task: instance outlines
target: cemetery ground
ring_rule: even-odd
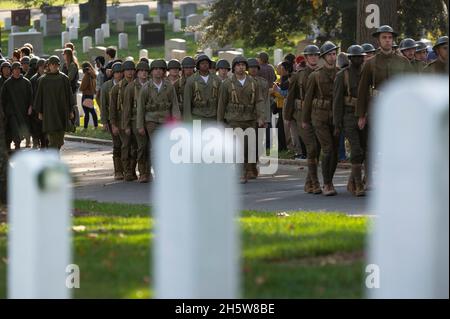
[[[331,213],[293,212],[279,217],[275,212],[265,213],[253,211],[243,211],[238,219],[241,232],[242,253],[241,270],[243,298],[362,298],[364,289],[364,252],[366,233],[371,221],[366,217],[355,217],[343,214]],[[74,263],[80,266],[80,288],[74,291],[74,298],[149,298],[153,297],[152,284],[152,246],[154,221],[151,216],[151,208],[145,205],[109,204],[77,199],[74,204],[72,233],[74,245]],[[3,213],[0,217],[0,255],[6,257],[7,235],[8,228]],[[6,273],[7,259],[3,257],[0,261],[0,298],[6,298]]]

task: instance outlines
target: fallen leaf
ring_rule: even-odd
[[[86,226],[82,225],[76,225],[78,226],[73,226],[72,229],[73,231],[78,232],[82,232],[86,231]]]
[[[285,212],[279,212],[278,214],[277,212],[277,217],[289,217],[290,215]]]

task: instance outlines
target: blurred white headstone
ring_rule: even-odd
[[[5,17],[4,20],[4,29],[8,31],[11,30],[11,18],[9,17]]]
[[[10,169],[8,183],[10,208],[8,216],[9,220],[8,249],[8,298],[70,298],[71,294],[67,282],[69,274],[65,271],[71,263],[71,250],[70,237],[72,193],[68,168],[59,159],[59,154],[55,151],[41,152],[32,151],[18,153],[11,159],[14,166]]]
[[[173,26],[173,32],[181,32],[181,20],[179,19],[174,19]]]
[[[153,196],[155,205],[156,228],[155,232],[154,265],[156,298],[237,298],[239,294],[239,244],[236,220],[238,211],[237,201],[238,183],[237,173],[234,164],[204,163],[193,164],[177,163],[173,155],[175,145],[181,136],[193,134],[192,125],[184,125],[171,132],[174,127],[164,127],[158,135],[153,148],[156,159],[155,164],[155,172],[156,176]],[[191,159],[201,155],[207,148],[202,145],[193,146],[186,153]],[[229,145],[227,149],[233,149],[233,139],[230,137],[223,140],[209,143],[208,147],[223,147],[223,141]],[[174,200],[173,193],[174,188],[187,190],[177,195],[177,200]],[[192,141],[206,140],[212,137],[195,136]],[[221,151],[219,155],[223,156],[227,151]]]
[[[141,25],[144,20],[144,15],[141,13],[137,13],[136,16],[136,26],[137,26]]]
[[[281,49],[275,49],[274,52],[274,66],[276,67],[279,63],[283,61],[283,50]]]
[[[143,58],[147,58],[148,60],[148,50],[146,49],[141,49],[139,52],[139,59]]]
[[[95,41],[96,45],[104,44],[104,33],[102,29],[97,28],[96,30],[95,28]]]
[[[74,13],[72,17],[73,17],[73,26],[77,28],[81,27],[80,26],[80,17],[78,13]]]
[[[168,12],[167,19],[169,25],[173,25],[175,17],[174,13],[172,12]]]
[[[366,282],[369,298],[449,298],[449,122],[449,76],[424,76],[418,77],[405,77],[390,84],[373,107],[374,115],[372,163],[374,163],[374,182],[375,190],[371,203],[372,209],[377,215],[370,240],[370,251],[368,261],[369,278]],[[417,144],[421,149],[421,157],[417,160]]]
[[[118,37],[119,44],[119,48],[120,50],[124,49],[127,50],[128,48],[128,34],[124,33],[120,33]]]
[[[110,24],[108,23],[104,23],[102,24],[101,25],[101,29],[103,30],[104,38],[109,38],[110,36]]]
[[[73,26],[72,25],[69,29],[69,36],[70,40],[77,40],[78,38],[78,28],[77,28]]]
[[[61,47],[64,48],[66,43],[69,43],[70,41],[70,33],[67,31],[65,31],[61,33]]]
[[[90,48],[92,48],[92,37],[88,36],[84,36],[82,40],[83,44],[83,53],[85,53],[89,52]]]
[[[204,51],[205,55],[207,55],[211,60],[213,57],[213,50],[210,48],[206,48]]]

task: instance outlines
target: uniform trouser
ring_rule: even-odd
[[[149,173],[152,166],[152,165],[154,154],[152,147],[154,143],[155,134],[157,131],[162,125],[161,123],[153,122],[150,121],[145,123],[146,131],[147,129],[148,139],[148,145],[147,147],[148,153],[147,157],[148,161],[148,165]]]
[[[245,176],[247,172],[256,171],[256,162],[249,158],[249,148],[255,154],[257,160],[256,142],[250,141],[248,140],[248,136],[245,136],[244,139],[243,152],[244,150],[244,162],[242,166],[242,172]],[[233,129],[240,128],[244,131],[249,128],[252,128],[256,130],[256,121],[229,121],[228,126]],[[256,137],[256,131],[255,133],[255,139]],[[251,161],[249,164],[249,160]]]
[[[307,156],[307,159],[318,159],[320,152],[320,145],[315,134],[314,129],[311,125],[305,129],[302,126],[302,111],[297,109],[294,113],[294,120],[296,123],[297,128],[301,138],[305,144]]]
[[[336,169],[338,161],[339,136],[335,136],[334,131],[335,129],[332,120],[332,112],[329,110],[328,119],[320,118],[316,117],[313,110],[312,120],[315,132],[318,138],[321,145],[322,153],[322,171],[323,181],[325,185],[332,184],[333,179]],[[325,112],[322,109],[321,112]]]
[[[121,142],[121,159],[125,175],[132,176],[136,176],[135,167],[137,148],[137,144],[135,136],[131,131],[129,135],[124,130],[120,130],[119,135]]]
[[[344,134],[350,144],[351,151],[351,155],[350,160],[352,164],[361,164],[365,161],[366,157],[367,149],[367,138],[368,136],[367,131],[367,127],[362,130],[359,129],[358,124],[358,118],[354,114],[353,108],[346,107],[344,118]]]
[[[140,176],[146,175],[150,175],[150,170],[148,162],[148,139],[147,135],[141,135],[138,130],[136,124],[137,124],[135,119],[131,121],[132,133],[136,140],[137,146],[136,161],[137,159],[138,168]]]
[[[48,146],[49,148],[53,148],[59,150],[64,144],[64,137],[65,133],[64,131],[60,131],[58,132],[53,132],[47,133],[48,138],[49,142]]]

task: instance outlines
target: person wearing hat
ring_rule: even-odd
[[[66,47],[63,52],[63,59],[64,64],[61,68],[61,70],[64,74],[68,76],[74,98],[76,101],[76,96],[79,86],[79,68],[78,61],[72,49],[68,47]],[[75,125],[78,126],[80,125],[80,117],[78,107],[75,110]]]
[[[364,57],[364,62],[368,61],[370,59],[375,55],[377,51],[375,47],[371,44],[369,43],[365,43],[361,45],[363,49],[365,54],[366,54]]]
[[[0,65],[0,91],[1,93],[1,89],[4,83],[11,75],[11,65],[7,60]]]
[[[308,45],[304,50],[303,54],[305,57],[306,63],[306,67],[294,74],[291,80],[291,84],[289,87],[284,113],[285,120],[290,121],[290,125],[296,125],[302,140],[305,144],[308,167],[308,171],[304,187],[304,192],[311,194],[321,194],[322,190],[318,179],[317,166],[317,162],[320,151],[320,145],[317,140],[314,130],[312,126],[302,127],[302,113],[304,105],[308,77],[317,69],[320,55],[320,49],[315,45]]]
[[[168,62],[168,80],[173,84],[175,84],[180,78],[181,64],[177,59],[173,59]]]
[[[218,98],[221,81],[214,73],[210,73],[210,66],[212,62],[207,55],[202,54],[197,57],[196,66],[197,72],[187,79],[184,92],[183,117],[185,121],[199,120],[207,122],[216,121],[217,117]]]
[[[11,67],[12,75],[4,83],[2,88],[1,97],[2,103],[6,118],[7,124],[6,132],[8,137],[7,144],[8,146],[12,140],[14,142],[16,150],[20,149],[21,140],[30,135],[30,128],[29,115],[31,114],[33,101],[32,90],[30,81],[21,74],[21,64],[18,62],[14,62]]]
[[[333,102],[333,121],[335,128],[335,136],[339,136],[342,132],[349,142],[351,149],[351,156],[350,160],[352,165],[351,174],[347,186],[347,190],[354,195],[358,197],[365,195],[364,186],[362,182],[362,165],[365,159],[367,140],[367,127],[363,130],[359,130],[358,125],[358,119],[355,115],[356,104],[358,97],[358,88],[360,77],[361,69],[364,62],[364,57],[366,54],[361,46],[357,45],[353,45],[348,48],[347,55],[350,62],[349,66],[338,72],[334,85]]]
[[[29,71],[30,67],[30,57],[28,56],[23,56],[20,61],[21,65],[21,71],[22,75],[24,75]]]
[[[274,68],[273,66],[269,64],[269,55],[265,52],[260,52],[258,55],[257,59],[260,66],[260,71],[259,69],[258,75],[262,77],[267,81],[270,88],[272,88],[277,79]]]
[[[308,78],[306,90],[306,94],[302,112],[302,126],[308,129],[312,126],[319,140],[322,150],[323,155],[322,159],[323,193],[326,196],[333,196],[337,194],[333,184],[333,179],[338,160],[339,136],[334,136],[334,131],[332,106],[334,82],[338,70],[336,63],[338,47],[333,43],[327,40],[320,48],[320,56],[324,62],[323,66],[314,71]]]
[[[260,93],[257,81],[250,76],[247,76],[248,62],[246,58],[242,56],[233,58],[232,65],[233,76],[222,83],[220,90],[217,116],[217,120],[222,123],[225,122],[227,126],[235,129],[256,129],[258,124],[259,127],[265,127],[266,112],[263,98]],[[249,148],[255,151],[256,143],[249,143],[246,139],[244,142],[244,163],[242,173],[240,179],[241,183],[247,183],[249,177],[253,172],[256,159],[249,159]]]
[[[140,135],[144,136],[148,134],[149,141],[148,170],[150,181],[152,178],[150,173],[152,160],[152,145],[154,145],[154,140],[155,132],[160,129],[162,125],[173,119],[179,120],[181,117],[177,96],[175,88],[168,79],[164,78],[167,70],[167,65],[165,60],[161,59],[157,59],[151,62],[150,69],[151,79],[140,91],[137,107],[137,127]]]
[[[136,65],[137,78],[126,87],[124,95],[123,112],[123,118],[125,122],[125,132],[128,137],[128,141],[127,142],[132,144],[131,149],[136,149],[136,153],[131,155],[131,169],[135,176],[136,166],[136,162],[138,166],[139,176],[138,183],[149,183],[151,175],[147,159],[148,155],[147,148],[148,143],[146,135],[139,134],[137,126],[137,103],[141,89],[148,83],[150,68],[148,63],[140,62]]]
[[[428,49],[427,44],[423,41],[418,41],[416,42],[417,46],[415,54],[415,59],[418,61],[422,61],[426,65]]]
[[[38,115],[33,107],[32,113],[30,117],[31,128],[31,132],[33,140],[33,148],[37,149],[48,148],[48,140],[42,129],[42,121],[39,120]],[[46,59],[38,59],[36,66],[36,73],[30,80],[33,92],[33,102],[36,95],[38,86],[38,81],[45,73],[45,69]]]
[[[110,118],[110,93],[113,87],[119,83],[123,79],[122,62],[117,62],[113,64],[112,63],[110,72],[112,76],[112,78],[104,83],[101,88],[100,102],[101,108],[101,123],[103,124],[104,130],[108,131],[111,134],[113,146],[113,155],[114,177],[115,180],[124,180],[124,175],[123,168],[121,158],[121,152],[122,144],[119,136],[112,133],[112,128]]]
[[[73,131],[75,127],[74,125],[75,117],[75,108],[77,108],[75,96],[73,95],[68,77],[59,70],[61,62],[57,56],[51,56],[48,60],[48,73],[41,77],[38,83],[38,88],[36,93],[33,107],[38,114],[40,120],[42,120],[43,132],[47,134],[49,142],[48,147],[60,150],[64,143],[64,136],[66,131]]]
[[[133,181],[138,179],[131,166],[135,163],[132,162],[132,156],[136,151],[136,145],[130,143],[129,135],[126,134],[127,124],[123,111],[124,109],[124,97],[127,86],[134,81],[136,67],[134,61],[127,60],[122,63],[122,70],[124,74],[124,78],[111,89],[110,98],[110,120],[113,134],[120,137],[121,143],[121,158],[125,181]]]
[[[431,62],[425,67],[424,71],[425,73],[440,74],[448,74],[448,36],[443,36],[438,39],[436,43],[433,47],[433,51],[437,54],[437,59]]]
[[[174,83],[175,91],[176,89],[179,104],[179,108],[181,112],[182,115],[183,113],[184,90],[188,78],[192,76],[194,74],[195,70],[195,61],[192,57],[188,56],[182,59],[181,64],[182,70],[182,74],[179,80]]]
[[[407,39],[404,39],[400,42],[399,49],[402,55],[406,58],[407,58],[410,63],[411,67],[411,72],[420,73],[421,73],[425,65],[423,63],[419,63],[415,58],[415,56],[416,50],[418,45],[417,45],[416,41],[410,38],[405,38]]]
[[[222,82],[229,78],[229,72],[231,71],[231,67],[228,61],[224,59],[222,59],[218,61],[216,65],[217,74],[219,78]]]
[[[30,59],[29,68],[25,75],[24,76],[29,80],[36,74],[37,68],[37,63],[39,58],[35,56]]]
[[[395,76],[411,72],[411,66],[408,60],[404,57],[396,53],[393,48],[394,39],[397,35],[393,28],[387,25],[383,25],[376,30],[372,35],[377,39],[380,49],[375,56],[366,62],[363,66],[358,91],[358,99],[356,109],[356,115],[359,117],[358,122],[358,126],[361,130],[365,128],[370,117],[370,106],[374,98],[380,94],[380,88],[386,82]],[[366,191],[369,187],[370,167],[367,162],[368,156],[365,165],[365,175],[364,180]]]

